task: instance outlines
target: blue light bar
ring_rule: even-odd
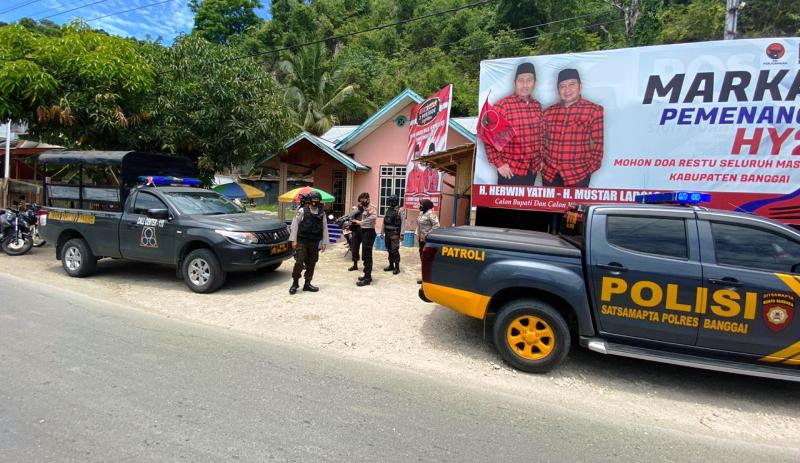
[[[155,186],[160,185],[177,185],[198,186],[202,185],[202,181],[196,178],[181,178],[170,176],[139,176],[138,180],[146,185],[151,185]]]
[[[672,192],[670,193],[660,193],[645,195],[639,195],[635,196],[635,202],[645,204],[668,204],[691,205],[702,203],[707,203],[711,201],[711,195],[706,193],[694,192]]]

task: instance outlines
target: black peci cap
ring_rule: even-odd
[[[529,73],[534,75],[534,79],[536,76],[535,68],[533,64],[528,62],[524,62],[519,65],[518,66],[515,75],[515,79],[521,74]]]
[[[558,77],[558,84],[566,80],[575,79],[580,83],[581,81],[579,74],[577,70],[572,68],[563,69],[563,70],[559,72]]]

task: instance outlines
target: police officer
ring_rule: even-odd
[[[349,229],[351,233],[350,247],[351,253],[351,257],[353,262],[352,266],[348,268],[348,271],[358,271],[358,262],[360,258],[360,250],[362,242],[362,235],[361,228],[359,224],[363,214],[363,207],[360,203],[352,208],[350,215],[350,224]]]
[[[417,220],[417,232],[419,243],[419,248],[420,260],[422,260],[423,252],[428,236],[432,231],[439,228],[440,226],[438,218],[433,212],[434,204],[430,199],[423,199],[419,204],[420,214]],[[422,280],[421,278],[417,280],[417,284],[422,284]]]
[[[402,228],[402,217],[398,207],[400,199],[396,196],[392,196],[387,199],[387,204],[388,208],[385,214],[383,222],[383,233],[385,240],[388,253],[389,265],[384,271],[392,271],[395,275],[400,273],[399,265],[400,261],[399,247],[400,245],[400,236]]]
[[[305,205],[299,208],[292,222],[290,232],[290,239],[294,251],[295,263],[292,274],[293,282],[289,290],[289,294],[295,294],[299,288],[299,279],[305,265],[305,283],[302,291],[318,292],[319,288],[311,284],[314,274],[315,266],[319,256],[319,245],[322,240],[322,253],[327,249],[328,239],[327,220],[321,202],[321,196],[319,192],[313,191],[307,196]]]
[[[359,204],[357,208],[361,213],[361,219],[352,222],[360,227],[361,256],[364,264],[364,275],[358,278],[357,286],[363,286],[370,285],[372,281],[371,275],[373,266],[372,257],[372,250],[376,236],[375,228],[377,216],[377,210],[374,206],[370,204],[370,198],[368,192],[364,192],[359,195],[358,200]]]

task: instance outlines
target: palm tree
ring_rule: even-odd
[[[295,126],[299,129],[317,135],[321,135],[339,122],[340,116],[344,115],[348,119],[364,115],[374,108],[374,105],[358,93],[358,85],[345,78],[344,70],[336,56],[330,57],[323,43],[300,48],[296,53],[287,53],[277,66],[280,80],[286,85],[285,100],[293,113]]]

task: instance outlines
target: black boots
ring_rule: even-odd
[[[357,271],[358,269],[358,267],[357,262],[354,262],[352,266],[349,269],[348,267],[348,271]]]
[[[392,271],[391,272],[396,275],[400,273],[399,264],[399,262],[391,262],[388,267],[386,267],[382,270],[386,272]]]
[[[366,276],[359,277],[359,281],[357,282],[357,286],[362,287],[362,286],[366,286],[371,284],[372,280],[371,276],[370,276],[364,275]]]
[[[302,289],[303,291],[314,292],[319,291],[319,288],[311,284],[310,281],[306,281]],[[296,294],[299,288],[299,280],[294,280],[288,292],[292,295]]]

